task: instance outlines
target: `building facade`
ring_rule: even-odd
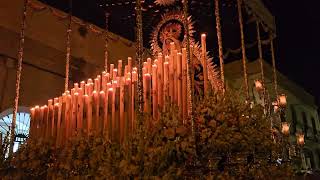
[[[302,166],[304,170],[313,170],[315,171],[320,169],[320,146],[319,142],[320,124],[318,112],[318,108],[315,102],[315,98],[301,87],[277,71],[278,89],[278,94],[285,94],[287,97],[287,105],[285,115],[286,121],[290,123],[290,143],[296,146],[296,133],[301,133],[305,134],[305,144],[303,148],[303,155]],[[225,71],[226,79],[228,86],[237,89],[243,87],[244,82],[242,74],[242,61],[236,61],[225,65]],[[247,69],[248,67],[248,72],[250,95],[255,102],[256,103],[261,103],[261,97],[259,97],[254,85],[254,80],[261,80],[261,72],[259,60],[248,62]],[[272,67],[268,62],[264,61],[265,85],[267,92],[266,98],[270,100],[271,102],[276,101],[276,97],[274,88]]]

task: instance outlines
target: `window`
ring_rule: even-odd
[[[312,124],[313,132],[314,136],[317,135],[317,131],[315,119],[312,117],[311,120],[312,120]]]
[[[315,164],[314,157],[312,151],[308,149],[304,149],[303,151],[305,156],[306,164],[308,169],[311,168],[311,169],[315,169]]]
[[[307,117],[305,112],[302,112],[303,126],[304,133],[307,138],[308,136],[308,126]]]
[[[292,115],[292,124],[290,128],[291,130],[291,134],[295,135],[296,133],[297,118],[297,115],[293,105],[290,106],[290,107]]]
[[[22,107],[18,109],[18,114],[17,112],[16,121],[15,136],[14,151],[18,150],[19,145],[25,142],[28,137],[29,133],[30,121],[30,117],[29,110],[30,109]],[[12,109],[8,109],[0,114],[0,132],[2,135],[3,140],[7,135],[10,135],[10,130],[12,125],[13,111]]]

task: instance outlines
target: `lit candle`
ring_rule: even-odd
[[[72,106],[71,102],[72,96],[68,93],[67,92],[66,103],[65,119],[65,137],[67,138],[71,136],[70,131],[70,123],[72,115],[72,109],[71,105]]]
[[[174,42],[171,42],[170,45],[170,54],[172,54],[175,49],[175,45]]]
[[[147,58],[147,71],[150,75],[152,72],[152,62],[151,58]]]
[[[103,114],[103,119],[105,118],[106,118],[106,97],[105,97],[106,95],[104,91],[100,91],[99,94],[100,98],[99,103],[100,101],[100,106],[102,110],[101,114]],[[99,125],[101,132],[101,134],[104,130],[104,122],[102,119],[102,122],[99,117]]]
[[[177,60],[177,102],[178,102],[177,104],[180,109],[181,111],[182,109],[182,81],[182,65],[181,67],[182,59],[182,54],[180,53],[178,53]]]
[[[203,68],[204,84],[204,94],[207,94],[209,89],[208,88],[208,76],[207,67],[206,48],[206,34],[202,34],[201,36],[201,40],[202,54],[202,62]]]
[[[113,69],[113,80],[116,80],[117,78],[117,77],[118,71],[117,73],[118,70],[117,69]]]
[[[158,56],[158,62],[157,64],[158,68],[157,72],[158,76],[158,103],[161,109],[163,106],[163,58],[161,53],[159,53]]]
[[[182,111],[184,123],[187,116],[187,106],[188,108],[187,101],[187,95],[188,97],[187,91],[188,87],[187,86],[187,63],[186,48],[182,48]]]
[[[59,104],[58,102],[54,104],[54,115],[53,130],[53,136],[56,140],[57,139],[57,135],[58,125],[57,126],[58,120],[59,108]]]
[[[100,129],[99,124],[99,96],[97,92],[98,91],[93,91],[93,112],[94,116],[93,121],[93,128],[97,131],[99,131],[99,127]]]
[[[304,141],[304,134],[303,133],[299,133],[298,135],[297,133],[297,144],[301,146],[303,146],[305,142]]]
[[[132,83],[130,77],[126,78],[126,82],[125,91],[126,94],[125,99],[125,109],[127,113],[126,124],[126,129],[127,133],[125,138],[127,138],[130,133],[132,129],[132,123],[131,125],[132,119],[132,102],[131,104],[132,96]]]
[[[124,76],[128,73],[128,65],[125,65]]]
[[[107,131],[107,134],[110,141],[112,137],[112,130],[113,132],[112,125],[113,109],[113,97],[114,91],[113,93],[113,88],[109,88],[108,91],[107,99],[108,99],[107,117],[107,119],[105,119],[104,126],[104,127]]]
[[[279,106],[283,108],[286,107],[287,103],[286,96],[287,95],[283,94],[278,97],[279,105]]]
[[[31,138],[32,137],[33,137],[34,130],[35,126],[34,128],[35,120],[35,108],[31,108],[30,111],[30,117],[31,115],[30,124],[30,134],[29,132]],[[0,140],[2,140],[1,138]]]
[[[122,60],[118,60],[118,76],[122,76]]]
[[[152,101],[153,111],[153,118],[157,120],[158,118],[158,97],[157,86],[158,88],[157,83],[158,85],[157,76],[157,65],[153,65],[152,68],[152,97],[153,103]]]
[[[77,108],[78,106],[77,113],[77,127],[78,131],[81,131],[83,127],[83,109],[84,105],[83,100],[84,102],[83,95],[83,90],[82,92],[81,88],[79,88],[78,99],[78,104]]]
[[[282,122],[282,130],[281,130],[283,134],[287,136],[288,134],[289,136],[290,123],[286,122]]]
[[[110,79],[113,79],[113,76],[114,64],[110,64],[110,68],[109,72],[110,76]]]
[[[51,99],[49,100],[48,101],[49,115],[48,119],[49,123],[48,121],[47,137],[48,137],[52,136],[53,132],[52,134],[53,130],[53,128],[52,124],[53,126],[54,113],[53,100]]]
[[[74,89],[77,91],[79,87],[79,84],[78,83],[74,83]]]
[[[263,90],[263,86],[261,81],[259,80],[255,80],[255,87],[258,92],[259,90],[259,92]]]
[[[49,116],[49,112],[48,107],[49,106],[45,105],[43,106],[44,110],[43,108],[44,113],[43,111],[44,122],[44,126],[42,134],[45,139],[47,137],[48,125],[49,121],[48,120]]]
[[[174,99],[173,99],[176,104],[178,100],[178,99],[177,82],[178,84],[177,80],[178,82],[177,71],[177,63],[178,59],[177,61],[178,55],[177,56],[178,51],[177,50],[173,50],[173,55],[172,53],[173,57],[173,95]]]
[[[85,95],[86,116],[86,128],[88,135],[90,134],[92,127],[92,96],[90,95]]]
[[[132,81],[135,82],[137,81],[137,72],[136,71],[132,71]]]
[[[120,142],[122,143],[124,139],[125,124],[124,113],[124,92],[125,94],[124,89],[124,82],[122,79],[120,82],[120,97],[119,101],[120,105],[119,103],[120,108],[118,109],[120,109],[119,120],[119,126],[120,138]]]
[[[164,64],[164,103],[167,98],[168,98],[169,94],[169,64],[170,63],[166,62]]]
[[[81,81],[80,84],[80,88],[82,88],[82,90],[85,90],[85,85],[86,85],[85,81]]]
[[[132,58],[130,57],[128,57],[128,72],[131,72],[132,66]]]

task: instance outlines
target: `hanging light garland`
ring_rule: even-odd
[[[16,76],[16,87],[14,105],[13,110],[13,114],[11,132],[11,138],[10,145],[9,154],[12,155],[15,138],[15,134],[16,122],[17,114],[19,103],[20,90],[21,78],[22,68],[22,64],[24,53],[25,32],[26,23],[27,9],[28,4],[28,0],[24,0],[23,9],[23,11],[21,25],[20,40],[18,54],[18,60]]]
[[[183,5],[184,21],[184,25],[186,32],[186,48],[187,56],[188,70],[189,92],[189,98],[188,98],[190,102],[189,103],[190,107],[189,108],[189,113],[191,121],[192,131],[194,134],[195,130],[195,124],[193,114],[193,100],[194,96],[193,79],[193,69],[191,56],[190,41],[189,29],[188,22],[188,0],[182,0]]]
[[[105,72],[108,72],[108,32],[109,16],[110,14],[107,12],[105,12],[105,26],[106,24],[105,31],[105,54],[104,52],[105,58]]]
[[[221,80],[223,84],[223,93],[225,90],[225,85],[224,68],[223,50],[222,39],[221,26],[221,22],[219,6],[219,0],[215,0],[215,11],[216,23],[217,35],[219,50],[220,69],[221,76]]]
[[[246,99],[249,100],[249,90],[248,79],[247,68],[246,51],[245,47],[244,32],[243,24],[242,9],[242,0],[237,0],[238,14],[240,29],[241,37],[241,41],[242,57],[243,69],[244,77],[244,81],[245,89]]]
[[[66,44],[67,48],[66,53],[66,69],[65,74],[66,72],[65,83],[65,91],[67,91],[68,90],[69,80],[70,61],[71,51],[71,40],[72,24],[72,0],[69,0],[69,17],[67,33],[67,40]]]
[[[143,58],[143,44],[142,25],[142,11],[141,0],[136,0],[136,44],[137,42],[136,51],[136,59],[138,66],[138,80],[137,84],[138,88],[138,103],[139,113],[143,113],[143,81],[142,70],[143,66],[142,62]]]

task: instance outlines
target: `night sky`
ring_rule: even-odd
[[[280,0],[266,0],[271,3],[267,3],[276,18],[277,30],[278,40],[277,38],[278,48],[278,54],[279,68],[281,72],[305,88],[309,92],[316,96],[319,106],[320,98],[320,58],[318,53],[320,52],[320,8],[320,1],[316,0],[300,1],[302,0],[292,0],[288,1]]]
[[[318,55],[320,51],[320,0],[310,0],[306,1],[298,0],[263,0],[268,8],[276,18],[277,32],[277,38],[275,43],[276,47],[276,60],[279,71],[301,86],[306,90],[315,96],[319,106],[320,104],[320,59]],[[101,10],[97,10],[97,3],[101,0],[74,0],[73,10],[75,15],[85,20],[93,23],[104,28],[104,12]],[[214,30],[215,26],[214,22],[213,11],[213,7],[208,7],[206,12],[202,8],[199,13],[210,14],[212,15],[207,19],[213,23],[203,23],[199,21],[198,25],[204,27],[209,36],[211,33],[212,38],[215,42],[215,32],[209,32]],[[110,28],[116,33],[124,36],[129,39],[133,40],[134,30],[127,31],[128,28],[121,28],[121,24],[113,24],[111,21]],[[68,0],[57,0],[53,1],[49,0],[40,0],[62,10],[67,11],[68,9]],[[121,11],[115,10],[113,14],[116,19],[121,19],[122,17]],[[125,24],[134,25],[134,21],[129,20]],[[229,2],[236,4],[233,0],[221,0]],[[225,32],[234,30],[225,27]],[[202,1],[195,1],[200,5]],[[226,18],[224,16],[225,24],[227,24]],[[230,34],[229,39],[234,39]],[[208,1],[213,5],[213,1]],[[144,20],[149,20],[146,16]],[[114,27],[118,27],[118,29],[113,29]],[[134,20],[134,16],[130,19]],[[238,48],[241,44],[237,44]],[[105,1],[109,2],[110,0]]]

